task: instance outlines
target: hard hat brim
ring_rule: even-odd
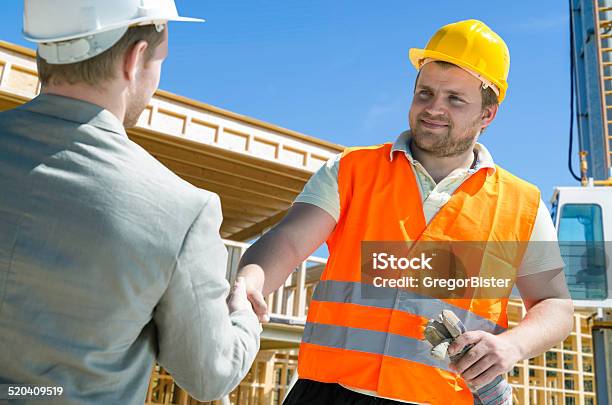
[[[204,22],[207,20],[196,18],[178,16],[176,17],[160,17],[159,20],[154,20],[149,17],[144,17],[131,20],[118,22],[107,26],[102,30],[92,30],[88,32],[51,38],[39,38],[31,36],[24,30],[22,32],[25,39],[37,43],[61,42],[89,36],[109,31],[128,26],[139,25],[143,25],[143,23],[149,23],[153,24],[156,22],[168,21],[187,22]]]
[[[175,21],[190,22],[206,22],[206,20],[204,19],[188,17],[179,17],[177,18],[169,20],[171,21]]]
[[[505,97],[507,83],[501,83],[495,78],[489,76],[477,68],[469,64],[450,56],[440,52],[425,49],[411,48],[409,51],[409,58],[414,67],[418,70],[421,68],[420,61],[426,58],[430,58],[451,63],[460,67],[468,69],[481,74],[488,80],[495,84],[499,89],[500,93],[498,97],[498,102],[501,103]]]

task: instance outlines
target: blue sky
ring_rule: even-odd
[[[549,201],[554,185],[575,185],[567,169],[569,110],[569,33],[568,6],[566,1],[521,1],[500,3],[488,1],[435,1],[389,0],[382,2],[358,0],[287,0],[283,1],[259,0],[177,0],[179,11],[185,15],[207,18],[207,24],[188,24],[174,23],[171,27],[171,53],[165,64],[161,85],[163,89],[320,138],[348,146],[374,144],[392,140],[407,127],[407,117],[416,73],[406,56],[410,47],[424,47],[431,35],[443,24],[470,18],[481,19],[502,36],[509,46],[511,59],[508,94],[494,122],[481,140],[491,151],[496,163],[540,187],[544,200]],[[3,0],[0,22],[0,39],[27,46],[34,47],[21,38],[22,0]]]

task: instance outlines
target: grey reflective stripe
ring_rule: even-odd
[[[317,301],[343,303],[348,303],[379,308],[392,309],[420,316],[429,319],[436,318],[445,309],[452,310],[464,323],[467,330],[483,330],[497,335],[506,329],[485,318],[471,312],[438,299],[424,297],[413,292],[385,287],[375,287],[370,284],[364,284],[357,282],[348,282],[329,280],[321,280],[315,288],[312,299]]]
[[[376,331],[323,324],[306,323],[302,342],[324,346],[388,356],[416,362],[449,371],[448,362],[440,361],[430,355],[431,346],[427,342],[399,335]]]

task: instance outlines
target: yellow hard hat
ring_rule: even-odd
[[[445,61],[472,71],[495,85],[499,91],[498,98],[499,104],[504,100],[508,85],[507,78],[509,72],[510,58],[508,47],[502,38],[481,21],[475,20],[466,20],[446,25],[437,31],[428,42],[425,49],[412,48],[409,52],[409,58],[418,71],[426,59],[431,59]]]

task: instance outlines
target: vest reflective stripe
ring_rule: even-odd
[[[332,280],[321,280],[315,288],[312,299],[318,301],[328,302],[347,303],[379,308],[393,309],[429,319],[437,317],[445,309],[452,310],[464,323],[467,330],[483,330],[497,335],[507,329],[491,321],[476,314],[442,300],[424,297],[410,291],[401,291],[396,289],[384,287],[376,287],[372,285],[355,282],[348,282]],[[365,296],[378,296],[381,298],[362,298]]]
[[[393,357],[416,362],[448,371],[450,371],[447,361],[438,361],[430,355],[431,346],[427,342],[399,335],[383,332],[332,325],[308,323],[305,328],[302,342],[328,347],[337,348]]]
[[[301,378],[310,378],[316,375],[316,381],[338,383],[346,386],[364,389],[372,391],[377,391],[379,396],[411,402],[438,405],[444,405],[473,404],[473,397],[465,382],[453,373],[440,368],[408,360],[390,356],[323,346],[302,342],[299,353],[301,369],[298,373]],[[381,380],[388,382],[381,386]]]

